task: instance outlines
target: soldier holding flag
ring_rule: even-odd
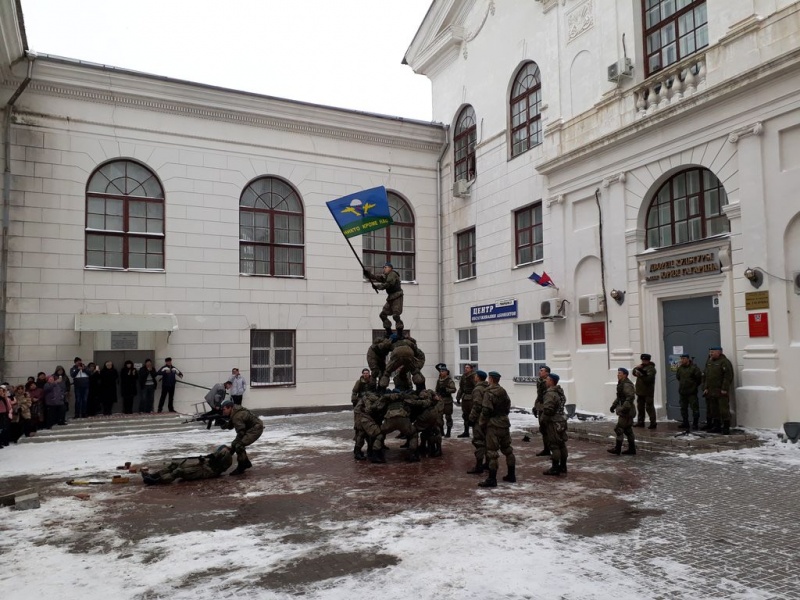
[[[390,314],[394,321],[398,339],[403,339],[403,334],[404,324],[401,318],[403,307],[403,292],[399,275],[394,271],[392,263],[385,262],[382,275],[374,275],[366,268],[363,269],[364,276],[372,282],[378,282],[377,285],[373,285],[374,288],[387,291],[387,299],[379,315],[388,338],[392,333],[392,325],[388,318]]]

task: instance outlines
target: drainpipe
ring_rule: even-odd
[[[603,218],[600,200],[600,190],[598,187],[595,192],[595,198],[598,211],[599,221],[599,237],[601,272],[601,283],[603,299],[607,304],[605,266],[604,255],[603,224]],[[608,306],[607,305],[605,311],[606,341],[607,370],[611,370],[610,349],[610,322]]]
[[[444,157],[449,147],[449,143],[447,139],[449,131],[449,126],[444,126],[446,139],[437,160],[436,168],[437,180],[437,226],[438,246],[437,250],[438,258],[437,298],[438,344],[438,352],[439,360],[443,360],[444,338],[443,307],[444,267],[443,269],[443,234],[442,230],[443,222],[443,201],[442,178],[441,168]]]
[[[3,134],[4,162],[2,204],[2,245],[0,249],[0,376],[5,377],[6,328],[8,268],[10,209],[11,166],[10,147],[10,131],[14,105],[30,83],[36,54],[31,52],[26,52],[28,63],[27,75],[7,102],[4,108]]]

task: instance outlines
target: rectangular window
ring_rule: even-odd
[[[642,0],[646,65],[647,77],[692,54],[708,45],[708,22],[706,0]]]
[[[476,275],[476,249],[475,244],[476,232],[475,228],[457,234],[457,264],[458,280],[462,280],[475,277]]]
[[[465,364],[473,364],[477,369],[478,359],[478,332],[477,328],[464,329],[457,330],[457,341],[458,373],[463,373]]]
[[[251,381],[251,386],[255,387],[295,385],[295,332],[290,330],[251,330],[251,363],[250,367]]]
[[[545,331],[543,322],[534,322],[532,323],[522,323],[517,325],[518,367],[518,376],[521,378],[533,377],[537,376],[540,368],[546,364],[545,359]]]
[[[516,265],[521,265],[541,260],[543,259],[543,237],[542,214],[542,203],[538,202],[532,206],[516,211],[514,216],[515,226],[515,237]]]

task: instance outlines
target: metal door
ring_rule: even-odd
[[[720,344],[719,310],[715,296],[705,296],[663,302],[663,332],[666,381],[667,414],[668,418],[680,420],[680,408],[678,386],[675,371],[679,362],[681,353],[688,353],[700,369],[704,369],[709,347]],[[700,414],[705,416],[705,400],[699,392]]]

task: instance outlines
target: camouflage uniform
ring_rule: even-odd
[[[416,406],[430,406],[430,400],[423,401],[410,394],[392,393],[386,394],[382,397],[388,404],[381,428],[381,434],[384,440],[387,434],[397,431],[408,440],[409,455],[408,460],[414,462],[419,461],[418,440],[411,418],[412,408]]]
[[[534,414],[538,417],[539,431],[543,439],[543,450],[536,456],[549,456],[552,454],[544,430],[544,426],[542,420],[542,412],[544,400],[544,397],[547,391],[546,378],[540,376],[536,378],[537,395],[534,406]]]
[[[715,360],[709,357],[706,363],[703,378],[704,395],[706,396],[707,410],[710,417],[708,422],[712,424],[711,431],[729,433],[731,417],[730,410],[730,390],[732,386],[734,373],[732,364],[724,354],[720,354],[719,358]]]
[[[245,448],[253,443],[262,435],[264,427],[262,421],[255,415],[247,409],[239,405],[234,405],[230,414],[228,422],[221,427],[224,429],[235,429],[237,434],[230,446],[237,456],[237,469],[250,464]]]
[[[167,484],[179,479],[190,481],[208,479],[218,477],[232,465],[232,454],[228,447],[222,446],[213,453],[205,456],[174,459],[169,463],[165,463],[158,471],[142,471],[143,481],[147,484]]]
[[[543,434],[546,446],[551,449],[552,459],[552,467],[548,474],[568,473],[566,465],[568,454],[566,443],[568,438],[567,429],[567,422],[564,410],[566,399],[564,392],[560,385],[556,385],[545,391],[540,418],[540,424],[544,427]]]
[[[456,391],[456,387],[452,378],[448,375],[447,377],[437,379],[435,390],[442,400],[442,409],[446,422],[446,428],[445,437],[450,437],[450,435],[453,424],[452,416],[453,412],[453,395]]]
[[[359,396],[365,392],[370,391],[374,391],[375,386],[372,380],[366,380],[362,375],[356,382],[353,388],[351,395],[351,402],[354,406],[357,404]]]
[[[372,392],[368,392],[359,396],[358,400],[354,408],[354,457],[358,460],[362,460],[364,457],[362,450],[364,442],[367,441],[368,451],[370,457],[374,449],[382,449],[383,440],[381,434],[380,420],[376,421],[373,414],[380,397]]]
[[[371,281],[379,283],[373,287],[387,291],[387,299],[379,316],[385,329],[391,332],[392,325],[388,318],[390,314],[395,322],[395,328],[399,336],[404,329],[404,325],[400,315],[403,313],[403,293],[401,285],[401,280],[397,272],[392,269],[387,274],[375,275],[365,271]]]
[[[644,426],[645,412],[649,418],[651,428],[655,428],[657,420],[656,412],[654,404],[654,397],[656,378],[656,370],[655,365],[649,361],[647,365],[641,364],[633,369],[633,374],[637,377],[635,387],[638,418],[638,426]]]
[[[484,471],[486,466],[486,427],[479,424],[484,405],[486,392],[489,386],[488,382],[479,380],[474,387],[472,394],[472,409],[469,416],[469,421],[472,425],[472,444],[475,449],[474,454],[476,458],[476,465],[469,473],[480,473]]]
[[[419,432],[420,438],[420,451],[428,450],[431,457],[441,456],[441,450],[442,432],[441,428],[442,412],[442,402],[440,397],[432,391],[426,390],[419,394],[419,398],[423,400],[428,399],[431,404],[422,410],[413,422],[415,434]]]
[[[694,428],[697,429],[699,420],[699,404],[697,394],[699,386],[702,382],[702,371],[691,361],[686,365],[679,365],[676,372],[676,378],[679,384],[680,409],[682,420],[682,426],[688,430],[689,426],[688,411],[691,406]]]
[[[385,338],[375,339],[369,348],[366,356],[368,365],[371,371],[372,381],[377,384],[381,379],[386,369],[386,359],[392,348],[391,340]]]
[[[462,375],[459,381],[458,391],[455,399],[461,403],[462,412],[462,416],[464,423],[464,432],[457,437],[469,437],[469,416],[472,410],[472,394],[475,386],[474,375],[474,370],[468,375]]]
[[[407,338],[397,340],[392,346],[391,360],[382,378],[381,387],[386,387],[388,384],[389,375],[402,367],[405,374],[410,375],[412,383],[416,386],[416,390],[420,392],[425,389],[426,380],[421,371],[425,363],[425,355],[418,347],[413,339]]]
[[[628,450],[625,451],[626,454],[635,454],[636,450],[634,433],[632,428],[634,419],[636,417],[637,411],[635,404],[636,395],[634,386],[627,376],[618,382],[616,390],[616,398],[610,409],[612,413],[616,413],[618,417],[618,421],[614,430],[616,437],[615,448],[608,451],[615,454],[620,454],[624,438],[627,437],[628,443]]]
[[[478,425],[486,428],[486,453],[490,475],[490,479],[495,479],[498,466],[499,451],[504,453],[510,474],[515,469],[515,456],[511,445],[510,424],[508,415],[510,411],[511,403],[509,396],[504,388],[495,383],[488,386],[483,397],[483,405]]]

